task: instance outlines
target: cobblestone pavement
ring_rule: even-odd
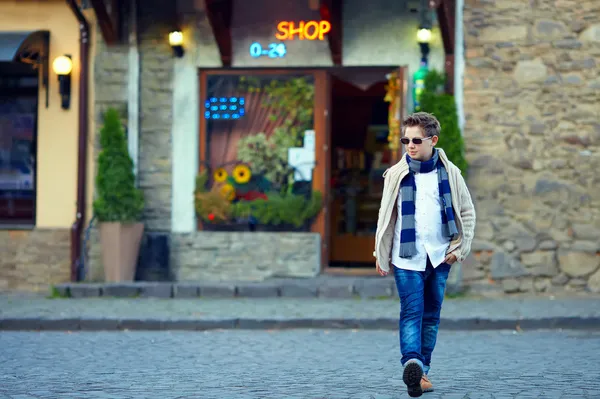
[[[240,398],[407,398],[399,366],[397,333],[389,331],[315,330],[289,330],[281,331],[141,332],[85,332],[71,333],[49,332],[0,332],[0,398],[24,399],[43,398],[129,399]],[[600,357],[600,333],[548,331],[518,333],[509,331],[463,332],[441,331],[430,374],[437,391],[423,395],[425,399],[534,398],[600,398],[600,372],[597,361]]]
[[[105,317],[128,318],[174,318],[181,319],[262,318],[397,318],[399,311],[398,299],[361,299],[267,298],[205,299],[109,298],[49,299],[38,295],[6,295],[0,295],[0,317],[82,317],[101,318]],[[475,318],[498,320],[509,318],[537,319],[544,317],[600,317],[600,296],[583,298],[535,297],[492,299],[469,298],[447,299],[443,303],[442,317],[448,319]]]

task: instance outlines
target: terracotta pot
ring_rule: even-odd
[[[125,282],[134,280],[136,268],[144,227],[144,223],[134,223],[126,224],[115,222],[105,222],[100,224],[100,236],[102,255],[106,282]]]

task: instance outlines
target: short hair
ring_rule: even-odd
[[[435,116],[429,113],[425,112],[417,112],[407,116],[404,120],[402,124],[402,134],[404,135],[407,127],[419,126],[425,137],[440,136],[441,127],[439,122]]]

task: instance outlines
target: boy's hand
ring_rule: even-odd
[[[379,262],[380,261],[376,260],[376,267],[377,271],[380,275],[385,277],[386,276],[388,275],[388,272],[383,271],[380,267]]]
[[[452,253],[447,255],[446,255],[444,262],[450,265],[451,265],[457,261],[457,257],[453,254]]]

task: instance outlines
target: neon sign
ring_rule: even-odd
[[[205,119],[211,119],[222,120],[239,119],[245,115],[245,99],[242,97],[211,97],[205,101]]]
[[[268,44],[268,48],[264,50],[260,43],[255,42],[250,45],[250,55],[255,58],[262,56],[267,56],[270,58],[283,58],[287,52],[286,47],[284,43],[272,43]]]
[[[250,46],[249,50],[250,54],[253,58],[258,58],[262,56],[266,56],[270,58],[283,58],[287,53],[287,49],[284,41],[291,41],[296,39],[313,41],[316,40],[324,40],[326,34],[331,31],[331,23],[328,21],[301,21],[297,23],[290,21],[283,21],[278,23],[275,38],[282,42],[273,42],[264,47],[259,42],[253,42]]]
[[[298,35],[298,40],[324,40],[324,36],[331,30],[331,24],[327,21],[300,21],[297,28],[295,28],[295,23],[291,21],[282,21],[277,26],[278,33],[274,36],[279,40],[283,41],[295,39],[295,35]]]

